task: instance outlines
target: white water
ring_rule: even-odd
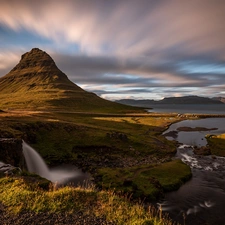
[[[47,166],[42,157],[30,146],[25,142],[23,140],[23,152],[27,166],[29,172],[38,174],[39,175],[55,183],[59,184],[63,184],[64,183],[69,181],[67,180],[73,180],[74,183],[77,183],[76,180],[82,183],[82,181],[87,180],[88,180],[89,176],[88,174],[84,173],[73,166],[63,166],[63,168],[61,168],[57,167],[50,170]]]

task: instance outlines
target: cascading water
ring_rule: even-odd
[[[23,140],[23,152],[27,166],[29,172],[38,174],[39,175],[55,183],[59,184],[63,184],[67,183],[75,185],[83,185],[86,180],[86,184],[90,184],[90,175],[87,173],[85,173],[78,169],[74,166],[70,165],[64,165],[61,167],[57,167],[50,170],[40,155],[30,146],[25,142]]]
[[[50,171],[42,158],[33,148],[23,141],[23,152],[26,162],[28,169],[29,172],[38,174],[39,175],[47,179],[52,180],[52,177]]]

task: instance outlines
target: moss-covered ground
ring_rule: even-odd
[[[127,193],[132,194],[132,197],[139,198],[145,198],[149,200],[154,200],[158,197],[163,193],[174,190],[178,189],[184,182],[190,179],[191,175],[191,169],[185,164],[179,160],[174,160],[169,162],[156,165],[146,165],[135,167],[125,168],[103,168],[99,170],[99,176],[101,176],[99,183],[99,185],[104,187],[104,189],[113,189],[122,191],[123,193]]]
[[[212,155],[215,155],[225,157],[225,134],[222,134],[218,135],[208,135],[207,138],[208,144]]]

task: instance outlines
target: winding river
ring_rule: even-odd
[[[178,191],[170,192],[158,203],[164,212],[167,212],[172,219],[181,223],[181,224],[192,225],[224,225],[225,223],[225,157],[205,156],[198,156],[193,153],[193,146],[204,146],[208,143],[205,138],[205,134],[216,134],[225,133],[225,118],[206,118],[208,119],[189,120],[182,121],[171,125],[168,130],[163,133],[166,135],[171,132],[175,135],[167,136],[168,139],[178,141],[180,145],[177,150],[177,154],[176,156],[191,167],[193,176],[191,180],[182,186]],[[205,131],[181,131],[180,127],[189,127],[191,128],[200,127],[209,128]]]

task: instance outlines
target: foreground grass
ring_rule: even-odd
[[[225,134],[221,134],[219,135],[208,135],[207,138],[208,143],[211,153],[211,154],[219,156],[225,157]]]
[[[0,202],[7,206],[9,211],[13,213],[19,213],[23,211],[33,211],[37,213],[41,212],[60,213],[58,212],[76,213],[77,211],[81,211],[85,214],[93,215],[106,218],[106,220],[114,223],[120,225],[126,224],[131,225],[161,225],[165,224],[170,225],[174,224],[171,220],[163,216],[161,211],[157,211],[151,207],[145,209],[142,203],[132,203],[127,196],[117,196],[114,192],[106,191],[96,191],[93,187],[88,189],[69,187],[60,188],[56,190],[53,186],[50,186],[49,190],[44,190],[33,183],[27,183],[23,177],[18,178],[16,177],[7,178],[0,178]]]

